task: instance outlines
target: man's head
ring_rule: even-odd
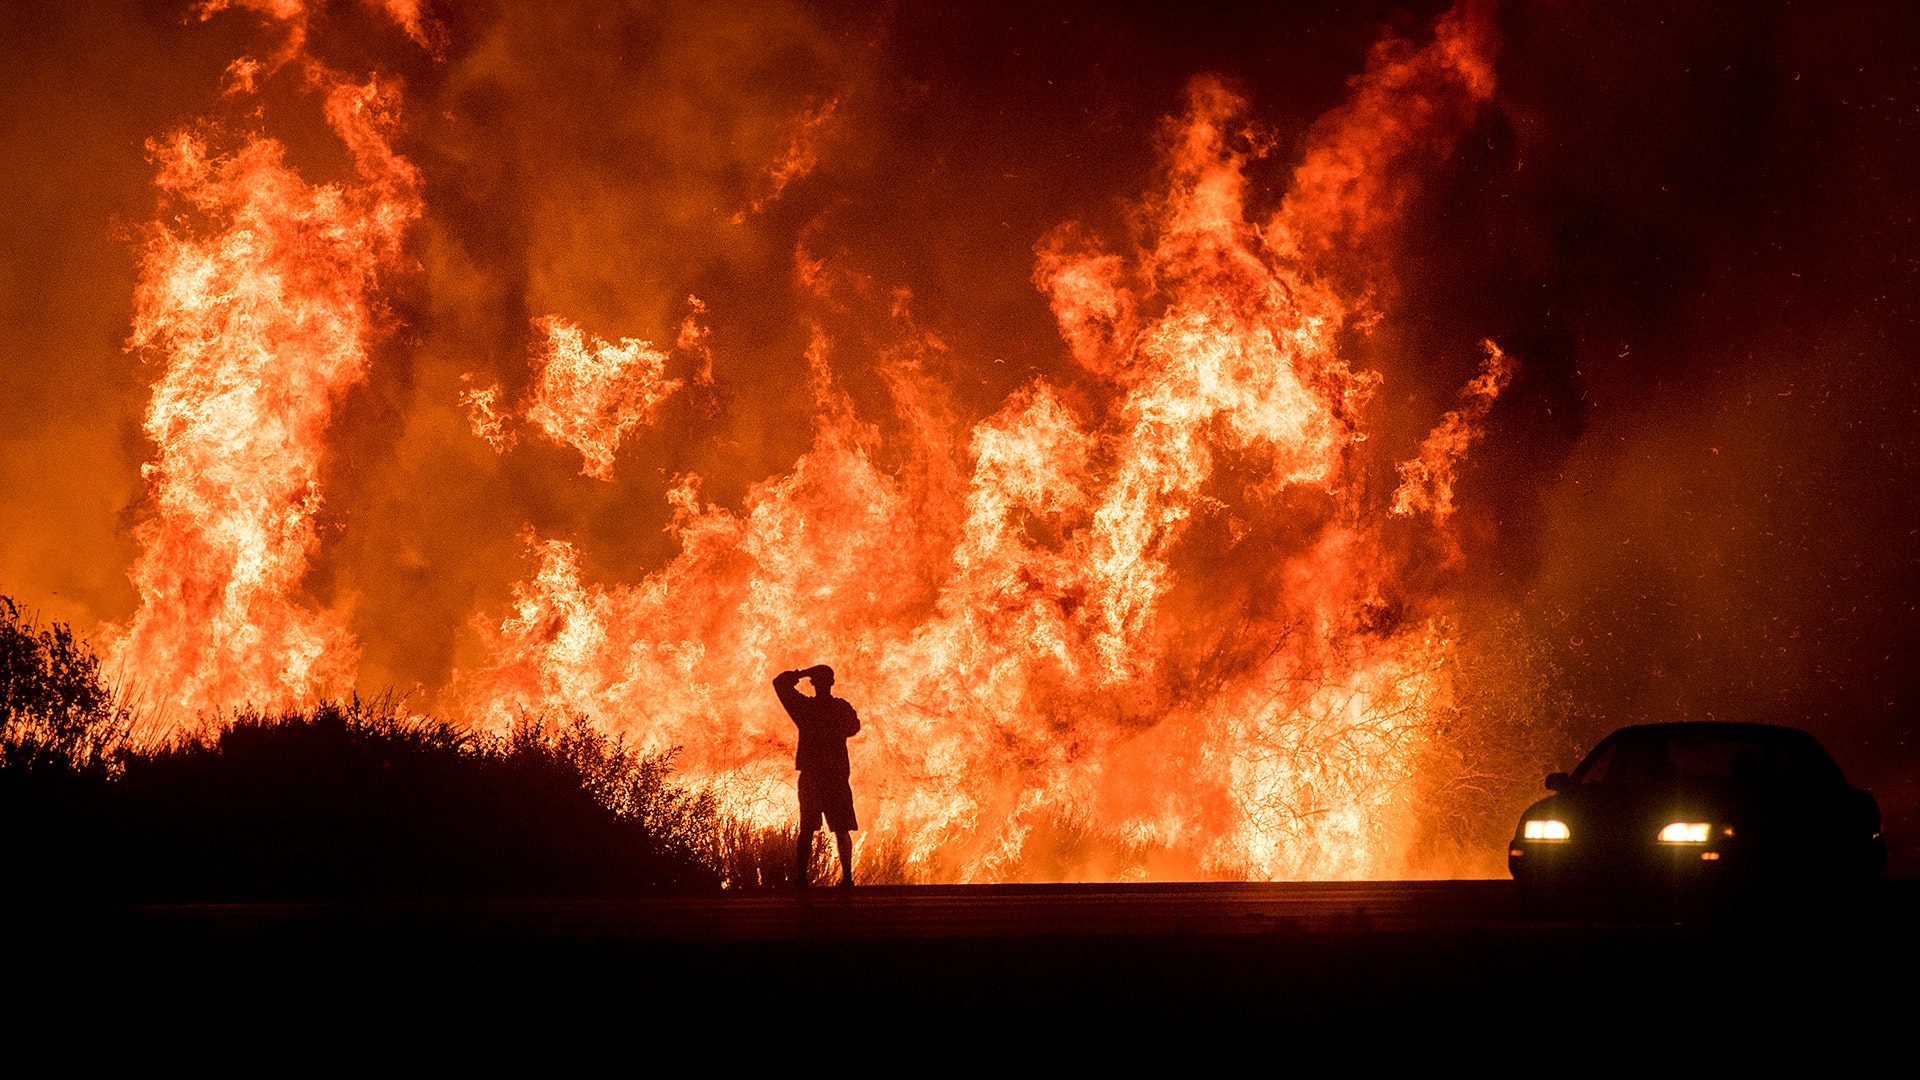
[[[834,672],[830,666],[822,664],[808,669],[806,673],[814,688],[816,697],[824,697],[828,695],[835,680]]]

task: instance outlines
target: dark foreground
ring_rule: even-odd
[[[1510,882],[893,887],[734,895],[658,895],[626,900],[168,906],[16,913],[11,986],[24,994],[9,1023],[29,1026],[112,1002],[116,1024],[219,1029],[249,1038],[449,1040],[483,1032],[494,1046],[570,1030],[576,1044],[603,1040],[698,1044],[726,1055],[787,1054],[794,1028],[930,1040],[958,1061],[1014,1040],[1059,1056],[1245,1050],[1462,1051],[1488,1065],[1527,1045],[1587,1056],[1659,1044],[1711,1055],[1738,1048],[1904,1050],[1920,972],[1920,881],[1882,881],[1870,898],[1838,910],[1784,910],[1734,921],[1545,922],[1517,918]]]

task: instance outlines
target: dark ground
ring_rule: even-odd
[[[942,1061],[1006,1060],[1007,1050],[1069,1060],[1141,1055],[1293,1055],[1305,1050],[1513,1063],[1521,1050],[1575,1062],[1658,1050],[1667,1064],[1682,1058],[1905,1050],[1920,951],[1920,880],[1885,880],[1864,903],[1834,912],[1786,911],[1734,921],[1549,922],[1516,918],[1510,882],[1443,882],[818,888],[805,893],[655,894],[628,900],[156,906],[16,913],[11,1025],[66,1024],[111,1002],[115,1021],[95,1031],[199,1032],[209,1054],[256,1043],[334,1050],[399,1040],[431,1055],[454,1047],[570,1056],[592,1046],[693,1046],[733,1063],[797,1054],[840,1027],[869,1064],[905,1064],[880,1048],[904,1039]]]

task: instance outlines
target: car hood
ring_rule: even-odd
[[[1660,828],[1675,821],[1708,822],[1717,828],[1743,825],[1757,818],[1760,808],[1757,795],[1720,783],[1683,783],[1667,786],[1584,785],[1556,794],[1532,806],[1521,819],[1549,818],[1565,822],[1573,839],[1588,842],[1613,840],[1624,843],[1645,843],[1656,838]]]

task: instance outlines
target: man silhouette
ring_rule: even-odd
[[[853,885],[851,831],[858,829],[849,782],[850,768],[845,741],[861,729],[857,713],[848,701],[831,696],[835,673],[825,664],[801,670],[782,672],[773,679],[774,689],[799,731],[795,763],[800,772],[799,791],[800,826],[796,846],[796,883],[806,887],[814,837],[823,817],[836,838],[843,887]],[[800,678],[807,678],[815,689],[812,697],[803,696],[795,686]]]

